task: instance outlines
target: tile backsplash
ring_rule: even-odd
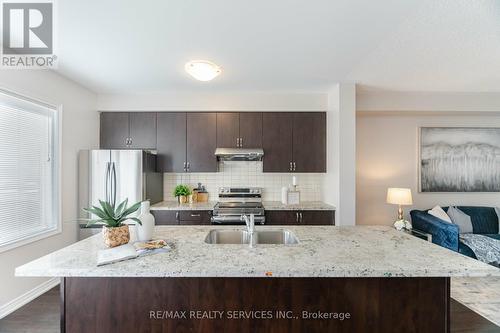
[[[296,175],[298,188],[301,193],[301,201],[321,201],[321,189],[324,178],[324,174],[303,173],[262,173],[262,167],[263,165],[261,161],[225,161],[219,163],[219,172],[215,173],[164,173],[164,201],[176,200],[171,194],[177,184],[185,184],[195,188],[199,182],[204,185],[209,193],[209,200],[213,201],[217,201],[218,188],[225,186],[246,186],[259,187],[263,188],[263,201],[281,201],[281,188],[292,184],[292,177]]]

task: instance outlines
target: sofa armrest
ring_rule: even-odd
[[[428,233],[432,235],[432,242],[436,244],[455,251],[458,251],[459,245],[459,229],[457,225],[443,221],[435,216],[431,215],[424,211],[413,210],[410,213],[412,221],[412,227]]]

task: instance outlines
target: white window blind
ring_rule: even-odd
[[[58,202],[57,138],[58,138],[57,110],[53,107],[11,94],[0,91],[0,250],[33,240],[38,239],[43,235],[55,232],[60,229]]]

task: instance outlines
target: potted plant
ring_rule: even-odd
[[[189,187],[185,185],[179,184],[181,185],[177,185],[174,190],[173,195],[178,198],[178,202],[182,204],[187,202],[187,196],[191,195],[191,191]]]
[[[130,217],[130,215],[137,211],[141,205],[140,201],[127,208],[128,199],[126,199],[116,207],[108,202],[99,200],[100,206],[101,207],[93,206],[89,208],[84,208],[84,210],[98,217],[97,219],[87,219],[87,227],[96,223],[103,223],[102,232],[105,244],[109,247],[113,247],[128,243],[130,239],[130,234],[128,225],[123,222],[129,219],[134,221],[141,225],[142,225],[141,221],[135,217]]]

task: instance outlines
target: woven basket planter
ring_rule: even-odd
[[[114,247],[128,243],[130,239],[129,225],[124,225],[119,227],[111,227],[103,226],[102,231],[104,242],[108,247]]]

